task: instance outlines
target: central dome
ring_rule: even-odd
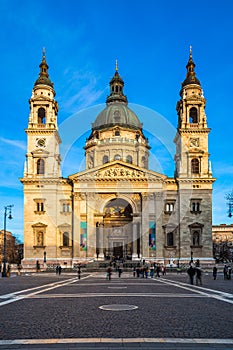
[[[142,129],[142,125],[139,120],[137,116],[126,104],[127,103],[119,102],[116,102],[108,104],[104,110],[100,112],[92,126],[93,129],[99,129],[115,125],[124,126],[135,129],[135,128],[140,129]]]

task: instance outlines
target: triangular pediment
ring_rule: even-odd
[[[143,181],[141,180],[148,181],[157,181],[162,182],[166,180],[167,176],[160,174],[156,172],[127,163],[120,161],[114,161],[109,163],[104,164],[98,167],[92,168],[69,176],[69,179],[76,181],[105,180],[123,180],[125,179],[133,181],[138,180]]]

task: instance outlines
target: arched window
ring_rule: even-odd
[[[104,155],[103,160],[103,164],[109,163],[108,162],[109,160],[107,155]]]
[[[199,246],[200,244],[200,232],[198,231],[194,231],[193,234],[193,246]]]
[[[40,159],[37,160],[37,174],[44,174],[45,172],[45,164],[44,160],[40,158]]]
[[[132,156],[131,155],[127,155],[126,160],[127,163],[132,164]]]
[[[63,235],[63,246],[67,246],[65,247],[69,246],[69,233],[68,232],[64,232]]]
[[[198,123],[198,116],[197,109],[194,107],[192,107],[189,112],[190,123]]]
[[[118,154],[117,154],[114,156],[114,160],[121,160],[121,156]]]
[[[194,174],[199,174],[200,169],[199,168],[199,160],[197,158],[193,158],[191,161],[191,172]]]
[[[115,136],[120,136],[120,131],[118,130],[115,131]]]
[[[167,235],[167,246],[173,246],[174,245],[174,241],[173,232],[168,232]]]
[[[38,124],[45,124],[46,120],[46,118],[45,109],[41,107],[41,108],[38,109]]]

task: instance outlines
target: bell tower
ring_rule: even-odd
[[[207,120],[205,110],[206,101],[203,95],[203,91],[200,82],[196,76],[195,69],[195,64],[192,55],[192,47],[190,47],[190,53],[188,62],[186,66],[187,72],[185,80],[183,81],[180,93],[181,99],[177,102],[178,124],[177,133],[174,141],[176,144],[176,149],[175,162],[176,166],[175,177],[180,179],[185,178],[207,178],[212,177],[211,165],[209,161],[208,144],[208,135],[210,131],[207,125]]]
[[[26,159],[24,171],[24,178],[40,177],[41,178],[53,178],[60,177],[60,164],[61,158],[59,152],[59,146],[61,142],[60,137],[58,132],[57,121],[58,105],[55,99],[55,92],[53,84],[49,78],[48,69],[49,68],[46,61],[45,51],[43,50],[42,60],[40,66],[40,71],[38,79],[35,81],[31,97],[29,101],[30,107],[30,112],[28,125],[26,132],[28,138]]]

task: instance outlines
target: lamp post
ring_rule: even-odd
[[[193,251],[191,249],[191,258],[190,262],[192,265],[193,261]]]
[[[4,236],[3,253],[3,266],[2,277],[7,277],[6,265],[7,261],[7,245],[6,228],[6,222],[7,214],[9,213],[8,217],[10,220],[12,219],[11,210],[13,206],[14,205],[9,205],[4,207]]]

